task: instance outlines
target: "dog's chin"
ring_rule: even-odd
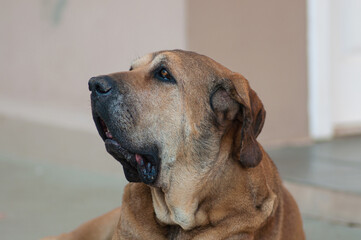
[[[160,161],[158,156],[157,151],[153,151],[145,147],[144,150],[138,151],[128,147],[127,148],[123,147],[126,143],[120,143],[110,132],[104,121],[102,119],[98,118],[96,122],[97,127],[99,131],[100,135],[103,139],[105,143],[106,150],[118,161],[122,164],[124,172],[126,179],[130,182],[143,182],[150,185],[154,184],[157,178],[158,174],[159,165]]]

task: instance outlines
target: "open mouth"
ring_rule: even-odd
[[[124,172],[126,177],[128,181],[133,182],[139,182],[141,181],[147,184],[151,184],[154,183],[157,177],[158,173],[159,160],[157,155],[151,151],[135,151],[128,149],[124,148],[120,141],[118,141],[110,131],[106,124],[100,117],[96,117],[95,122],[99,133],[105,143],[106,149],[111,155],[123,165]]]

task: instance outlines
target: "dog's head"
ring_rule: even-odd
[[[260,132],[264,123],[265,113],[262,103],[256,94],[249,86],[248,82],[242,75],[232,72],[208,57],[191,52],[176,50],[158,52],[147,55],[134,61],[128,71],[90,78],[89,87],[91,94],[93,117],[100,135],[105,142],[107,151],[123,165],[126,178],[130,181],[135,182],[141,181],[154,186],[166,187],[172,181],[190,181],[194,176],[201,175],[213,168],[221,150],[221,145],[225,135],[232,139],[228,145],[229,156],[240,163],[240,167],[248,168],[257,166],[262,158],[262,152],[256,140],[257,136]]]

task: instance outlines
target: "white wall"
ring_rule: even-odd
[[[0,115],[10,115],[53,124],[58,124],[73,127],[94,130],[90,115],[90,106],[87,82],[91,76],[117,71],[128,70],[131,60],[151,51],[186,47],[185,24],[185,5],[183,0],[168,1],[164,0],[136,0],[132,1],[122,0],[88,1],[44,0],[29,1],[25,0],[2,0],[0,11]]]

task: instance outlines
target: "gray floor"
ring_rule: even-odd
[[[119,165],[119,175],[103,174],[73,167],[67,167],[62,165],[41,163],[34,161],[12,158],[0,155],[0,239],[11,240],[37,239],[43,236],[69,231],[81,223],[116,207],[120,204],[124,179],[121,168]],[[304,147],[288,147],[269,151],[278,166],[282,176],[288,180],[356,193],[361,193],[360,185],[361,181],[361,137],[341,139],[330,142]],[[308,239],[336,239],[361,240],[361,227],[304,216],[304,226]]]
[[[45,236],[57,234],[69,231],[83,222],[102,214],[120,205],[123,186],[118,183],[122,182],[121,171],[119,177],[100,174],[79,169],[67,168],[63,166],[32,163],[4,157],[0,157],[0,240],[11,240],[38,239]]]
[[[293,183],[298,183],[304,186],[310,186],[333,191],[339,194],[347,195],[360,196],[361,202],[361,136],[348,137],[340,138],[329,141],[321,142],[305,146],[287,146],[276,149],[269,149],[268,153],[276,164],[283,179]],[[304,216],[304,227],[307,235],[307,239],[357,239],[361,239],[361,223],[351,223],[344,219],[341,221],[332,221],[324,217],[312,218],[308,216]],[[324,198],[326,206],[330,199]]]
[[[267,151],[276,164],[281,174],[284,179],[296,182],[313,185],[335,190],[348,192],[361,195],[361,136],[347,137],[325,142],[322,142],[307,146],[301,146],[285,147]]]

